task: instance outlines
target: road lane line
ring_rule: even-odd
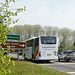
[[[55,63],[53,64],[38,64],[41,65],[60,65],[71,64],[75,64],[75,63]]]
[[[56,65],[54,64],[37,64],[40,65]]]
[[[75,72],[66,72],[70,74],[75,74]]]

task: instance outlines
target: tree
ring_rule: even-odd
[[[13,34],[17,34],[20,35],[20,40],[23,40],[22,36],[24,32],[23,26],[21,25],[15,25],[13,28],[11,33]],[[14,31],[15,28],[16,31]]]
[[[74,50],[75,52],[75,31],[72,32],[72,36],[73,42]]]
[[[67,39],[69,39],[70,35],[70,30],[66,28],[61,29],[59,30],[59,34],[58,37],[59,35],[59,40],[61,48],[65,49]]]
[[[32,37],[32,30],[33,30],[31,25],[24,25],[24,26],[25,38],[28,39]]]
[[[59,31],[58,27],[52,27],[52,35],[54,36],[58,36],[58,31]]]
[[[50,35],[51,37],[52,33],[52,26],[46,26],[44,27],[45,35]]]
[[[4,46],[7,39],[6,35],[9,34],[10,34],[12,28],[8,28],[9,24],[10,26],[11,24],[12,19],[11,16],[17,16],[18,13],[24,10],[25,10],[25,5],[23,10],[23,8],[18,8],[14,13],[9,10],[10,9],[9,6],[10,3],[13,2],[15,3],[15,0],[5,0],[5,3],[0,3],[1,4],[0,9],[0,64],[4,65],[2,66],[4,67],[0,68],[0,75],[9,75],[10,71],[9,65],[11,65],[10,59],[11,60],[9,56],[5,56],[4,53],[4,52],[8,52],[4,50],[1,46],[1,44],[4,44]],[[13,22],[13,23],[18,22],[19,19],[18,19],[14,21]],[[9,47],[7,47],[7,50],[9,50]],[[14,66],[13,60],[12,63]],[[8,59],[8,61],[5,60]]]
[[[33,25],[33,33],[32,33],[34,37],[36,37],[44,34],[44,31],[41,25]]]
[[[20,34],[21,38],[21,42],[22,41],[26,40],[32,37],[35,37],[40,35],[44,35],[44,30],[42,26],[38,25],[31,25],[25,24],[23,25],[18,25],[14,26],[12,31],[11,33],[14,34]],[[15,33],[13,30],[16,29]]]
[[[65,49],[68,50],[73,50],[73,44],[71,40],[67,40],[66,43]]]

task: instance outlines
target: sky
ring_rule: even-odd
[[[16,25],[22,25],[27,24],[34,25],[38,24],[44,26],[51,26],[56,27],[63,28],[65,27],[70,29],[75,30],[75,0],[17,0],[16,3],[10,3],[10,8],[12,9],[23,8],[21,7],[26,6],[26,11],[19,13],[18,16],[14,17],[13,16],[13,20],[19,18],[18,24],[17,22]],[[0,2],[4,1],[5,0],[0,0]],[[12,26],[14,26],[13,23]]]

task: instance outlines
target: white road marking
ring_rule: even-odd
[[[75,63],[54,63],[52,64],[38,64],[41,65],[60,65],[71,64],[75,64]]]
[[[75,72],[66,72],[70,74],[75,74]]]

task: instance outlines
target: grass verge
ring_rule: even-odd
[[[15,61],[15,66],[10,66],[11,72],[11,74],[9,75],[69,75],[69,74],[62,72],[49,68],[35,64],[28,61],[18,61],[15,59],[11,59]],[[0,67],[2,67],[1,65]]]

